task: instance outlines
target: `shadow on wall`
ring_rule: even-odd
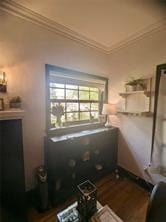
[[[119,129],[119,134],[118,151],[118,165],[131,172],[131,168],[132,169],[132,173],[133,173],[138,176],[142,177],[142,174],[136,159],[131,151],[131,150],[128,144],[125,139],[120,130]]]

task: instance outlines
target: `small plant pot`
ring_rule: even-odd
[[[134,91],[133,86],[131,85],[126,85],[126,92],[130,92]]]
[[[21,108],[21,103],[18,103],[10,102],[10,108]]]
[[[143,86],[141,84],[137,84],[136,86],[136,90],[139,91],[144,90]]]

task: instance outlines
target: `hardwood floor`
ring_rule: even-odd
[[[98,182],[97,181],[98,198],[99,202],[103,205],[107,205],[125,222],[144,222],[146,213],[149,196],[148,192],[146,191],[135,183],[129,180],[124,178],[116,179],[113,175],[109,175],[104,178]],[[29,222],[55,222],[56,220],[56,214],[67,206],[74,201],[74,197],[64,203],[56,208],[52,209],[45,213],[41,214],[37,213],[34,209],[30,209],[28,214],[29,218]]]

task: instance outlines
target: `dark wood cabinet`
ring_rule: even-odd
[[[24,166],[23,150],[22,137],[22,119],[14,119],[12,120],[0,120],[0,179],[1,185],[0,190],[1,212],[0,219],[5,222],[5,221],[10,222],[26,222],[26,208],[25,189]]]
[[[80,183],[88,179],[94,182],[115,169],[117,164],[117,146],[118,128],[106,128],[102,128],[94,129],[56,137],[46,138],[45,149],[45,161],[48,173],[49,192],[52,200],[53,205],[65,199],[76,191],[76,186]]]

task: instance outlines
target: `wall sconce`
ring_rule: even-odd
[[[7,92],[7,85],[6,76],[5,72],[0,71],[0,92],[5,93]]]

